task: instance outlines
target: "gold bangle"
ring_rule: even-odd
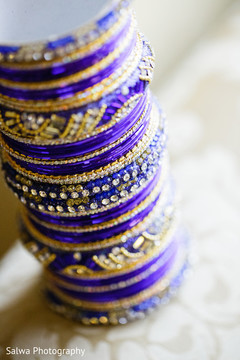
[[[87,310],[100,311],[100,312],[105,311],[121,308],[127,308],[131,306],[134,306],[146,300],[154,295],[160,291],[163,291],[168,284],[167,278],[161,279],[157,286],[155,284],[146,290],[142,291],[136,295],[126,298],[119,300],[111,301],[106,303],[100,302],[93,302],[81,300],[77,299],[66,294],[58,288],[52,284],[47,284],[47,288],[57,296],[62,301],[75,307],[79,307]]]

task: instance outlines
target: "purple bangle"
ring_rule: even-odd
[[[152,190],[156,185],[159,179],[161,172],[161,167],[160,169],[154,178],[141,192],[135,195],[130,199],[124,203],[121,204],[115,207],[114,213],[112,209],[108,210],[98,213],[89,215],[72,217],[68,218],[64,218],[64,225],[69,226],[85,226],[97,224],[108,221],[120,216],[124,213],[129,211],[133,209],[150,194]],[[55,216],[31,209],[32,213],[41,220],[52,223],[61,225],[63,223],[63,219],[61,215]]]
[[[94,51],[93,53],[87,56],[68,63],[61,63],[57,62],[52,66],[47,68],[34,70],[22,70],[11,68],[6,68],[0,65],[0,78],[8,79],[12,81],[19,82],[35,82],[48,81],[58,79],[64,76],[68,76],[85,69],[91,66],[100,61],[110,53],[116,49],[119,45],[123,38],[126,36],[130,26],[130,16],[127,22],[124,27],[99,49]]]
[[[74,156],[82,156],[87,152],[91,152],[108,145],[112,142],[116,141],[120,137],[134,125],[140,116],[144,109],[146,105],[147,101],[147,96],[145,95],[140,98],[140,99],[134,109],[118,123],[114,126],[99,134],[89,138],[86,138],[80,141],[67,144],[59,145],[50,145],[46,146],[27,144],[17,141],[5,135],[3,137],[7,144],[12,148],[24,155],[29,156],[40,158],[44,160],[50,160],[67,157]]]
[[[61,289],[64,293],[78,299],[103,302],[117,300],[126,297],[131,296],[137,293],[146,289],[158,281],[168,272],[172,265],[176,257],[176,248],[171,255],[172,255],[168,261],[155,272],[145,279],[140,281],[133,285],[122,289],[115,290],[109,291],[111,292],[93,293],[79,292],[66,289],[62,288]]]
[[[135,46],[136,42],[136,36],[134,36],[127,48],[120,54],[118,58],[114,60],[111,64],[104,69],[98,72],[97,74],[76,83],[62,87],[61,86],[56,88],[45,90],[31,90],[15,89],[0,85],[0,92],[4,95],[20,100],[36,100],[61,99],[65,99],[75,95],[76,92],[84,91],[86,89],[93,86],[117,71],[127,59],[132,52]]]
[[[135,269],[132,271],[121,275],[117,275],[106,278],[99,279],[95,278],[83,279],[64,274],[60,270],[56,272],[54,269],[54,271],[59,279],[67,282],[74,285],[81,286],[88,286],[92,287],[99,286],[107,286],[119,282],[128,280],[136,276],[141,276],[142,273],[147,270],[152,266],[157,266],[159,262],[161,264],[163,258],[167,257],[168,258],[171,253],[177,248],[178,248],[179,244],[178,244],[181,240],[177,232],[173,237],[169,245],[161,252],[156,256],[139,268]]]
[[[151,203],[148,207],[131,219],[111,228],[107,229],[100,230],[87,233],[78,233],[59,231],[47,228],[32,220],[31,221],[35,227],[43,234],[55,240],[68,243],[85,243],[102,240],[106,238],[118,235],[120,233],[130,229],[135,226],[145,218],[155,206],[158,199]]]
[[[145,133],[149,123],[149,109],[143,122],[134,134],[118,145],[102,154],[86,160],[74,163],[65,164],[59,165],[40,165],[19,160],[15,159],[16,163],[27,170],[41,174],[50,176],[63,175],[80,174],[84,172],[91,171],[109,164],[109,162],[113,162],[130,151],[139,141]]]

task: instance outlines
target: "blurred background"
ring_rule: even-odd
[[[140,29],[150,41],[155,52],[156,58],[156,66],[154,75],[153,88],[158,90],[163,81],[167,79],[169,72],[177,66],[191,48],[202,37],[207,34],[208,30],[214,27],[216,23],[223,15],[234,0],[199,0],[195,1],[191,0],[184,0],[180,1],[172,0],[142,0],[134,0],[133,5],[136,11],[137,19]]]

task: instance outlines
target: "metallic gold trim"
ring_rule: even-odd
[[[111,238],[108,238],[100,241],[85,243],[64,243],[50,238],[44,235],[35,228],[28,218],[24,214],[23,217],[24,223],[31,236],[32,236],[45,245],[52,247],[56,249],[68,251],[88,251],[97,250],[101,248],[105,248],[110,247],[114,245],[126,242],[127,239],[132,236],[137,236],[141,231],[145,231],[149,223],[155,215],[155,212],[159,210],[157,203],[154,208],[144,219],[144,220],[130,230],[122,233]]]
[[[136,31],[136,22],[132,21],[128,33],[123,40],[120,45],[120,46],[110,53],[104,58],[97,63],[83,70],[78,72],[71,75],[65,76],[59,79],[46,81],[34,82],[18,82],[4,79],[0,79],[0,84],[4,86],[11,87],[14,89],[35,90],[45,90],[59,87],[64,86],[75,83],[82,80],[94,75],[105,68],[121,54],[125,49],[129,43],[133,36]]]
[[[3,139],[4,138],[0,137],[0,141],[7,152],[14,156],[14,157],[19,159],[22,161],[43,165],[57,165],[77,162],[84,161],[88,159],[94,158],[94,157],[104,153],[118,145],[124,141],[135,132],[140,125],[144,117],[145,116],[149,106],[149,101],[148,101],[141,115],[134,125],[121,137],[107,146],[102,147],[96,150],[89,153],[86,153],[84,156],[74,157],[74,162],[72,162],[72,158],[60,160],[43,160],[36,158],[30,158],[29,156],[25,157],[22,153],[21,156],[15,156],[15,152],[11,150],[8,149],[10,149],[7,144]],[[83,119],[82,126],[84,123],[84,118],[86,122],[87,120],[87,115],[85,118],[85,115]],[[67,133],[68,129],[68,128],[64,129]],[[101,117],[101,108],[99,113]],[[96,121],[99,121],[99,118],[97,118]],[[64,133],[61,135],[64,136]],[[80,128],[79,131],[81,130]]]
[[[122,308],[127,308],[131,306],[134,306],[165,290],[169,287],[172,278],[177,275],[182,267],[182,258],[179,265],[175,266],[169,271],[168,275],[165,276],[156,283],[148,288],[140,292],[135,295],[124,298],[120,300],[111,301],[107,302],[96,302],[81,300],[68,295],[52,284],[47,284],[47,287],[60,299],[64,302],[73,306],[78,307],[84,309],[102,312],[115,309],[116,310]],[[186,256],[184,253],[184,260]]]
[[[138,206],[133,209],[114,219],[98,224],[94,224],[90,226],[89,225],[80,227],[81,226],[73,226],[55,225],[55,224],[40,220],[24,207],[22,210],[23,213],[33,219],[34,221],[43,226],[50,229],[72,233],[72,232],[76,233],[91,232],[109,228],[122,223],[130,219],[135,216],[146,208],[155,200],[162,188],[163,184],[165,180],[165,177],[160,177],[160,181],[148,197],[143,200]],[[161,205],[159,204],[160,207],[166,201],[169,189],[164,188],[162,191],[160,196],[161,200]],[[140,239],[134,246],[136,250],[140,245]]]
[[[13,111],[6,111],[10,116],[9,120],[4,120],[0,110],[0,122],[1,130],[4,134],[13,139],[20,142],[28,144],[45,145],[56,145],[75,142],[87,138],[85,137],[93,136],[97,135],[110,128],[119,122],[122,118],[122,116],[118,116],[126,109],[130,107],[124,116],[130,113],[133,109],[130,105],[136,102],[141,98],[143,94],[141,93],[139,94],[135,94],[124,103],[121,108],[119,108],[108,123],[100,126],[96,128],[90,133],[89,131],[80,133],[77,129],[77,134],[70,138],[69,139],[68,134],[64,139],[62,133],[59,138],[54,139],[47,139],[43,138],[39,140],[38,138],[39,134],[39,129],[34,131],[37,138],[31,138],[21,137],[21,134],[17,134],[15,130],[14,131],[5,124],[9,121],[15,123],[13,124],[18,126],[20,121],[19,118],[19,114]],[[22,158],[26,159],[30,162],[34,163],[34,159],[28,156],[23,155],[11,148],[5,143],[0,133],[0,141],[9,153],[14,157],[22,159]],[[72,114],[70,118],[67,123],[66,128],[75,124],[75,119],[79,114]],[[88,109],[83,116],[83,121],[86,122],[87,118],[91,115]],[[99,115],[106,106],[102,106],[96,119],[96,120],[100,121]],[[45,118],[43,121],[49,123],[50,118]],[[80,122],[79,126],[82,131],[83,124]],[[52,113],[51,118],[58,116]]]
[[[130,163],[143,152],[146,147],[148,146],[156,132],[158,125],[159,119],[158,115],[158,111],[155,104],[153,104],[150,123],[148,128],[146,132],[143,136],[141,140],[128,153],[112,163],[109,164],[104,167],[81,174],[61,176],[51,176],[51,177],[44,175],[35,173],[31,171],[26,170],[22,167],[17,164],[4,150],[3,155],[3,159],[10,163],[11,166],[19,173],[33,180],[41,182],[63,184],[73,184],[95,179],[103,175],[107,175],[122,167]]]
[[[67,289],[76,291],[96,293],[103,292],[107,292],[125,288],[133,285],[139,282],[139,274],[129,278],[128,280],[122,281],[114,282],[108,285],[91,286],[91,285],[85,286],[74,284],[70,282],[65,280],[48,269],[45,269],[45,276],[46,280],[50,282],[55,282],[59,286],[63,287]],[[142,280],[149,277],[153,273],[155,272],[165,264],[172,255],[172,253],[165,255],[145,270],[140,274]],[[83,272],[78,274],[80,275],[84,275],[84,272]],[[157,262],[157,268],[155,267]],[[165,248],[169,245],[167,244]]]
[[[98,49],[104,44],[116,33],[122,28],[124,27],[129,17],[129,13],[132,18],[136,18],[135,17],[131,9],[127,8],[128,9],[124,9],[123,14],[119,18],[115,24],[101,35],[99,37],[75,50],[74,50],[69,53],[65,53],[63,56],[55,55],[53,51],[47,51],[53,55],[53,58],[49,60],[39,61],[34,60],[32,61],[27,60],[23,62],[19,61],[16,63],[13,58],[14,54],[10,56],[9,61],[1,61],[0,57],[0,64],[6,68],[18,69],[22,70],[40,69],[49,67],[56,63],[64,63],[64,61],[68,61],[68,62],[76,60],[86,56]],[[36,42],[38,43],[31,43],[23,47],[28,49],[21,49],[22,53],[29,49],[34,50],[38,53],[39,49],[42,50],[43,43]],[[92,29],[88,25],[86,29],[87,32]],[[80,30],[76,30],[76,34],[78,34]]]
[[[143,46],[143,43],[140,35],[138,33],[136,46],[125,63],[117,70],[107,78],[104,79],[95,85],[77,93],[73,96],[67,98],[61,99],[49,99],[45,101],[39,100],[20,100],[4,95],[0,94],[0,104],[6,107],[12,108],[16,110],[25,111],[44,112],[59,111],[63,111],[71,108],[75,108],[81,106],[90,102],[99,100],[103,96],[113,91],[123,83],[129,76],[134,70],[137,66],[141,58]]]

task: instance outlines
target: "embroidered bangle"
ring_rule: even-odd
[[[119,170],[125,166],[129,164],[145,150],[149,145],[154,135],[155,135],[158,123],[156,116],[158,116],[157,111],[153,106],[153,128],[149,127],[144,135],[137,145],[124,156],[102,168],[88,173],[77,174],[72,176],[52,176],[50,177],[27,171],[20,166],[4,151],[3,154],[3,160],[9,162],[12,167],[20,174],[24,175],[30,179],[41,182],[55,183],[62,184],[74,184],[83,182],[93,180],[100,177],[108,175],[112,173],[117,169]]]
[[[67,289],[85,292],[98,293],[111,291],[125,288],[137,283],[142,280],[146,278],[156,271],[160,267],[168,260],[172,253],[167,252],[149,267],[145,270],[141,272],[141,273],[131,277],[124,281],[123,280],[114,282],[108,285],[92,286],[91,285],[87,286],[76,285],[68,281],[64,280],[60,277],[53,273],[48,269],[44,270],[46,280],[54,282],[58,285],[66,288]]]
[[[116,106],[116,111],[113,115],[109,115],[110,119],[106,124],[98,126],[104,116],[114,108],[114,102],[110,102],[109,106],[101,105],[98,107],[88,109],[84,112],[71,113],[68,122],[65,117],[54,114],[48,114],[48,116],[44,116],[43,114],[38,115],[34,113],[29,114],[25,113],[20,114],[14,111],[0,111],[0,124],[2,133],[15,140],[26,144],[45,145],[54,145],[65,144],[74,142],[98,135],[114,126],[132,111],[143,94],[139,93],[135,94],[122,103],[122,99],[122,98],[126,98],[122,95],[118,96],[118,102],[121,101],[122,105],[120,108]],[[9,152],[11,151],[15,157],[20,154],[14,149],[10,148],[1,136],[0,139],[4,148],[5,146]],[[29,131],[28,126],[30,120],[33,124],[32,127],[36,127],[36,131],[32,128]],[[93,118],[93,123],[86,128],[87,123]],[[60,137],[52,139],[51,134],[56,134]],[[62,122],[67,125],[62,128]],[[43,123],[45,128],[44,132],[42,127]],[[63,129],[60,132],[59,128]]]
[[[162,176],[158,184],[147,198],[142,201],[138,206],[131,210],[116,218],[103,223],[95,224],[89,226],[85,226],[81,227],[77,226],[56,225],[45,221],[39,220],[39,218],[32,214],[33,213],[24,208],[22,211],[26,215],[31,217],[34,221],[47,228],[62,231],[71,233],[72,232],[76,233],[89,232],[110,228],[121,223],[126,221],[130,219],[142,211],[150,204],[154,201],[159,194],[159,192],[162,187],[164,182],[164,178]],[[167,188],[163,188],[161,196],[161,200],[159,206],[162,207],[169,195],[169,185]]]
[[[148,181],[154,176],[161,162],[163,162],[163,170],[164,168],[164,152],[162,148],[164,141],[161,136],[155,135],[154,140],[141,156],[122,170],[116,172],[111,176],[106,176],[100,179],[94,180],[80,184],[67,186],[55,185],[50,185],[46,183],[37,183],[22,176],[13,170],[8,162],[3,162],[3,168],[7,182],[14,192],[20,199],[25,204],[32,209],[38,208],[42,213],[48,211],[54,215],[55,210],[57,216],[62,216],[69,217],[87,214],[87,211],[92,210],[88,213],[97,213],[97,208],[108,205],[112,202],[117,202],[119,198],[124,198],[129,194],[133,194]],[[91,202],[97,202],[98,206],[94,205],[94,209],[89,208]],[[72,213],[72,205],[78,205],[75,208],[76,214]],[[36,216],[40,216],[39,212]],[[55,203],[53,205],[53,198]]]
[[[168,246],[170,233],[174,230],[176,223],[173,205],[172,207],[171,213],[168,214],[168,207],[162,212],[161,219],[161,225],[158,226],[158,233],[154,234],[149,233],[149,230],[145,231],[139,236],[130,239],[130,240],[120,247],[113,247],[104,251],[100,250],[96,253],[92,252],[83,255],[84,260],[81,260],[82,255],[78,252],[69,253],[67,258],[57,250],[56,254],[53,249],[46,247],[40,243],[32,240],[28,233],[24,229],[22,233],[22,239],[26,248],[46,267],[47,265],[49,269],[65,276],[70,276],[81,279],[86,276],[90,275],[97,278],[101,277],[106,278],[105,275],[110,271],[117,271],[118,274],[126,271],[131,266],[136,265],[134,272],[146,257],[149,252],[160,255],[157,251],[159,249],[163,250]],[[149,264],[156,258],[154,255]],[[54,264],[49,267],[49,266],[54,260]],[[116,275],[112,275],[113,279]]]
[[[173,218],[166,217],[165,221],[166,221],[160,233],[154,235],[154,239],[152,239],[152,235],[146,231],[135,240],[132,246],[135,246],[141,238],[141,244],[138,248],[138,252],[134,252],[123,247],[112,248],[110,252],[98,255],[91,255],[93,260],[101,270],[93,270],[85,265],[81,264],[66,265],[65,268],[54,270],[57,274],[69,277],[73,279],[108,279],[113,278],[113,281],[116,276],[122,275],[128,273],[132,270],[135,271],[148,264],[150,260],[157,259],[161,254],[168,247],[172,240],[173,234],[175,233],[177,224],[176,215],[172,214]],[[36,258],[46,267],[55,260],[57,254],[51,252],[48,248],[44,247],[38,250],[38,247],[31,241],[29,241],[27,236],[25,243],[26,248],[31,251]],[[119,251],[116,253],[116,248]]]

